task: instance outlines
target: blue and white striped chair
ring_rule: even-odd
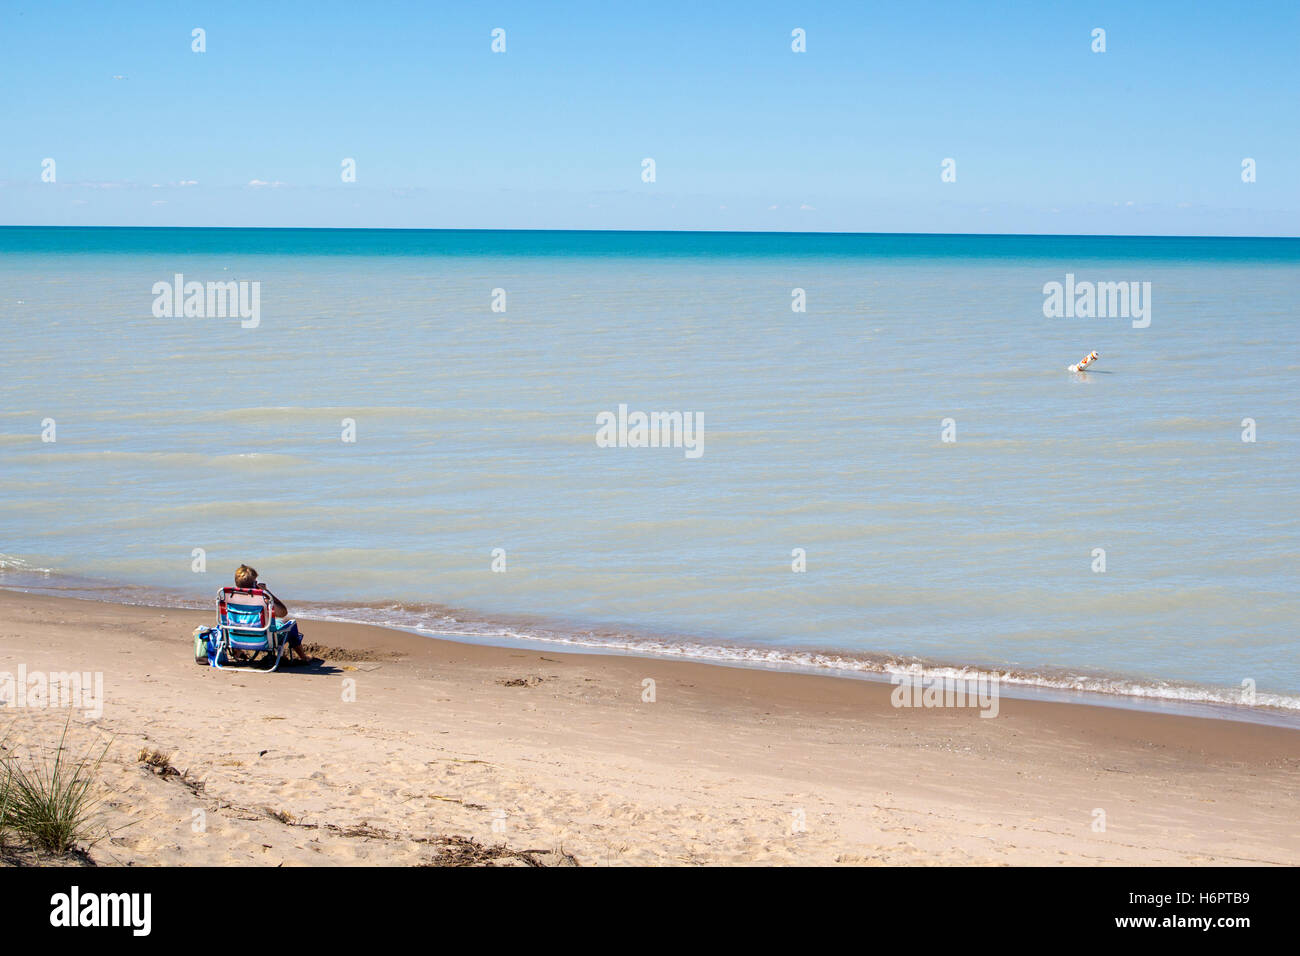
[[[252,654],[254,660],[258,654],[274,655],[274,663],[269,671],[277,669],[288,645],[286,632],[277,628],[274,616],[272,595],[261,588],[224,587],[217,596],[218,644],[214,660],[217,667],[221,668],[223,657],[229,664],[232,652],[241,651]]]

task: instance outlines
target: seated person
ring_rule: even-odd
[[[241,565],[235,572],[235,587],[247,589],[262,589],[271,597],[274,617],[274,628],[277,633],[282,631],[286,633],[289,646],[298,661],[309,662],[314,659],[305,653],[302,647],[303,638],[294,620],[286,620],[288,613],[286,606],[262,583],[258,579],[258,574],[256,570],[247,565]]]

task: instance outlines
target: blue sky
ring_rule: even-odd
[[[397,3],[22,3],[4,0],[0,21],[0,224],[726,229],[840,231],[1300,235],[1300,3],[995,3]],[[340,181],[342,159],[356,159],[357,182]],[[806,30],[807,53],[791,52],[791,30]],[[506,29],[506,53],[491,52],[491,30]],[[941,183],[941,162],[956,159],[957,182]],[[1106,53],[1091,52],[1092,29],[1106,29]],[[206,30],[206,53],[190,50],[194,27]],[[1257,182],[1242,183],[1241,162],[1256,160]],[[641,182],[641,161],[655,159],[656,182]],[[40,181],[45,158],[55,159],[56,182]]]

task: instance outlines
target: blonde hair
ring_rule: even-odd
[[[234,578],[236,587],[243,588],[252,588],[256,587],[258,579],[258,574],[255,569],[247,565],[242,565],[236,570]]]

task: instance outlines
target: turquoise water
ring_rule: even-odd
[[[72,229],[0,228],[0,321],[8,344],[0,364],[0,584],[51,588],[125,585],[103,596],[207,601],[240,562],[252,563],[298,613],[376,621],[487,640],[525,640],[875,672],[914,665],[993,668],[1025,683],[1190,700],[1235,700],[1248,678],[1266,706],[1300,709],[1298,443],[1300,240],[1236,239],[201,229]],[[225,317],[155,318],[153,285],[181,273],[187,280],[260,282],[260,325]],[[1150,282],[1150,326],[1136,329],[1129,318],[1045,318],[1043,285],[1083,280]],[[691,459],[679,448],[598,447],[596,416],[619,408],[702,414],[703,455]],[[1098,370],[1078,376],[1064,369],[1095,348]],[[805,549],[807,571],[791,571],[793,549]],[[207,573],[193,572],[193,549],[205,549]],[[805,290],[807,312],[791,311],[794,288]],[[505,289],[506,312],[493,312],[493,289]],[[1256,441],[1242,442],[1244,418],[1256,421]],[[356,442],[341,441],[344,419],[355,420]],[[505,573],[491,570],[495,548],[505,549]],[[1105,549],[1106,572],[1093,572],[1095,548]],[[55,442],[42,442],[43,420],[54,419]],[[941,441],[946,418],[955,420],[956,441]]]

